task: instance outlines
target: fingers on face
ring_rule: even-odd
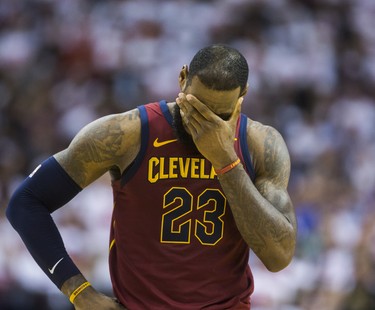
[[[198,122],[198,123],[204,120],[204,117],[198,109],[196,109],[195,105],[191,103],[196,100],[198,100],[196,98],[190,95],[185,96],[187,95],[180,93],[178,97],[177,99],[176,97],[176,102],[180,108],[180,111],[183,112],[185,120],[191,122],[195,123],[194,121]]]
[[[190,94],[185,95],[184,93],[179,93],[178,97],[176,100],[177,104],[179,105],[181,109],[183,109],[185,113],[194,117],[197,119],[203,118],[207,120],[211,120],[213,115],[213,113],[207,106],[194,96]]]
[[[182,98],[178,98],[177,97],[176,102],[180,108],[180,113],[182,120],[183,123],[186,127],[190,133],[194,134],[197,132],[199,124],[195,117],[192,117],[191,114],[184,103],[184,100],[180,99]]]
[[[191,122],[197,125],[205,121],[209,121],[214,122],[220,118],[210,110],[206,105],[201,102],[194,96],[190,94],[186,95],[183,93],[179,93],[178,98],[176,98],[176,101],[184,115],[186,121]],[[243,101],[243,97],[240,97],[237,101],[235,108],[229,120],[232,122],[236,122],[241,112],[242,103]]]
[[[190,94],[189,93],[186,97],[186,98],[190,105],[195,110],[205,119],[209,121],[213,121],[218,116],[213,112],[212,112],[210,108],[205,104],[203,103],[198,99],[194,96]]]
[[[187,128],[192,134],[197,133],[198,133],[200,129],[202,126],[202,122],[201,118],[203,118],[198,115],[198,113],[194,112],[191,114],[187,114],[182,111],[184,110],[179,110],[182,112],[180,112],[183,122]]]

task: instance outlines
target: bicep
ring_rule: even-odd
[[[261,147],[261,154],[258,158],[257,176],[254,183],[261,195],[267,200],[295,226],[295,218],[293,205],[287,189],[289,181],[291,167],[289,153],[286,145],[282,137],[278,131],[271,127],[266,126],[264,130],[264,138]]]

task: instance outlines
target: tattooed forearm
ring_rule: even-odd
[[[276,189],[265,183],[260,185],[258,190],[251,181],[241,165],[223,175],[219,179],[229,203],[237,226],[241,234],[250,247],[265,264],[268,268],[278,270],[284,267],[290,260],[294,250],[295,238],[295,228],[286,215],[290,213],[292,206],[285,191]]]
[[[240,170],[241,166],[229,172],[227,175],[220,176],[219,180],[225,192],[226,197],[229,201],[234,218],[238,228],[244,238],[255,253],[260,253],[266,248],[267,244],[261,231],[264,219],[261,214],[256,212],[250,216],[244,214],[246,210],[237,210],[243,200],[246,199],[245,195],[248,191],[246,185],[248,181],[246,175],[245,175],[234,170]],[[230,174],[236,174],[236,181],[232,183]]]
[[[248,176],[244,173],[237,173],[233,171],[236,175],[235,181],[226,182],[220,177],[221,182],[225,187],[225,193],[230,203],[232,211],[238,227],[242,229],[246,241],[247,239],[251,248],[257,253],[261,253],[267,246],[266,240],[270,239],[277,244],[281,243],[284,238],[289,238],[289,227],[287,227],[287,233],[282,232],[285,225],[285,219],[276,208],[270,208],[269,204],[270,202],[265,200],[257,193],[255,187],[249,189],[249,183]],[[248,195],[252,192],[252,196],[258,196],[258,200],[256,203],[261,204],[260,209],[265,209],[261,212],[255,212],[256,206],[251,207],[254,209],[247,209],[249,202]],[[279,206],[281,198],[274,194],[272,203]],[[265,184],[263,189],[260,189],[260,193],[266,194]],[[245,208],[240,206],[246,204]]]

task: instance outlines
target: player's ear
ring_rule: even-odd
[[[180,90],[183,91],[186,87],[188,76],[188,66],[186,65],[184,65],[181,70],[179,76],[179,82]]]

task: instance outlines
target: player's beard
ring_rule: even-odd
[[[183,124],[182,118],[180,113],[180,109],[178,105],[176,104],[173,109],[172,111],[173,121],[173,128],[177,136],[178,140],[187,146],[191,148],[192,148],[198,152],[198,150],[191,136],[186,130]]]

